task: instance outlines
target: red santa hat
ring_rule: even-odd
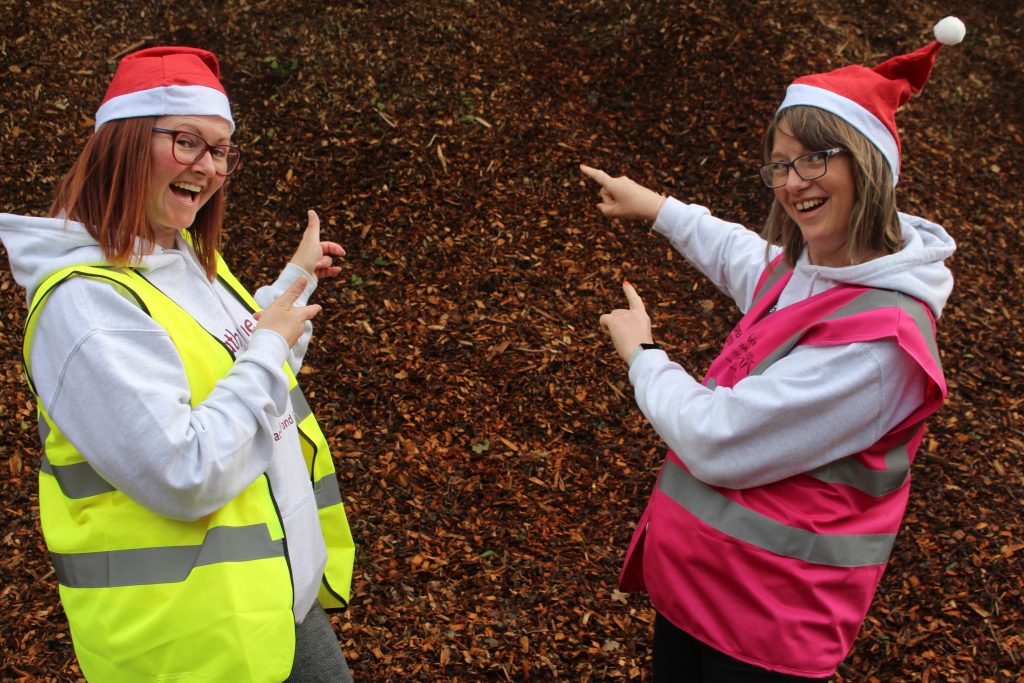
[[[197,48],[181,47],[152,47],[129,54],[120,61],[111,83],[95,117],[96,130],[110,120],[147,116],[180,115],[217,115],[229,122],[233,133],[235,127],[227,94],[219,79],[220,71],[218,60],[211,52]]]
[[[900,143],[894,114],[911,96],[921,90],[931,73],[937,51],[944,45],[961,43],[966,31],[964,24],[957,17],[946,17],[934,26],[936,41],[914,52],[894,57],[870,69],[859,65],[846,66],[830,72],[799,77],[787,88],[785,98],[778,111],[795,106],[811,106],[826,110],[843,119],[861,133],[881,151],[892,171],[894,186],[897,182],[900,165]]]

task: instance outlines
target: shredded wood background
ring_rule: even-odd
[[[951,393],[915,462],[913,498],[892,561],[840,681],[1020,681],[1024,650],[1022,491],[1022,195],[1022,4],[1018,1],[727,1],[623,2],[619,0],[276,2],[265,0],[199,3],[0,0],[0,211],[39,214],[90,132],[93,114],[118,57],[139,47],[165,43],[203,46],[220,55],[246,157],[231,185],[225,256],[245,283],[258,284],[275,275],[298,241],[307,207],[319,210],[329,236],[349,249],[344,274],[317,294],[324,307],[302,380],[332,443],[349,514],[360,546],[353,606],[334,620],[358,681],[644,680],[648,677],[652,612],[646,597],[618,594],[615,582],[626,544],[660,465],[663,448],[634,405],[624,368],[596,323],[598,315],[622,304],[620,280],[628,275],[652,310],[658,339],[688,370],[702,375],[737,316],[732,306],[643,225],[606,223],[595,210],[596,192],[576,171],[579,161],[620,173],[757,229],[770,199],[755,177],[761,132],[793,77],[850,63],[871,64],[924,45],[936,20],[955,13],[969,26],[965,44],[941,51],[932,81],[899,115],[904,151],[899,207],[944,224],[957,240],[956,289],[940,325],[940,344]],[[2,417],[0,678],[74,681],[80,677],[38,526],[36,480],[39,457],[33,403],[21,373],[23,295],[5,267],[0,274],[0,413]]]

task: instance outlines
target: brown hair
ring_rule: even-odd
[[[138,117],[111,121],[105,124],[89,138],[77,160],[59,184],[49,211],[51,216],[62,216],[82,223],[99,244],[108,260],[117,265],[126,265],[133,259],[137,238],[153,243],[155,235],[147,219],[145,207],[151,170],[151,139],[156,117]],[[224,194],[221,187],[199,211],[194,222],[186,229],[200,263],[210,280],[216,275],[215,255],[219,242],[224,210]]]
[[[902,242],[902,235],[896,208],[895,195],[890,167],[881,153],[867,138],[838,116],[816,107],[795,106],[784,109],[776,115],[765,132],[762,143],[765,162],[770,162],[776,132],[781,124],[785,124],[789,134],[811,151],[841,147],[851,155],[855,195],[848,231],[848,256],[853,265],[881,255],[897,252]],[[782,245],[786,262],[793,267],[803,248],[804,241],[798,226],[792,221],[776,198],[773,203],[761,234],[771,244]]]

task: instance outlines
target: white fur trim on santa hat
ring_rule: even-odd
[[[219,116],[230,123],[232,132],[235,128],[228,99],[224,93],[206,86],[180,86],[176,85],[148,89],[114,97],[102,104],[98,110],[95,119],[96,131],[105,123],[112,120],[148,116],[181,115],[212,115]]]
[[[963,22],[957,17],[948,16],[938,22],[934,27],[934,34],[937,41],[944,45],[954,45],[960,43],[966,35],[966,28]]]
[[[787,88],[785,98],[778,111],[794,106],[812,106],[834,114],[851,125],[866,137],[883,154],[892,172],[894,187],[898,181],[899,163],[899,150],[895,138],[880,120],[865,108],[853,100],[825,89],[805,84],[792,84]]]

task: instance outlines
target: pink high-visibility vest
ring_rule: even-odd
[[[924,419],[940,407],[947,392],[935,340],[934,317],[922,303],[899,292],[841,285],[777,311],[771,312],[792,272],[779,257],[761,277],[752,307],[732,332],[703,382],[708,386],[732,387],[749,375],[759,374],[798,345],[833,345],[894,338],[930,379],[924,404],[871,447],[825,466],[771,484],[742,490],[713,487],[696,479],[670,449],[645,511],[632,538],[619,581],[621,591],[647,591],[655,608],[678,628],[731,657],[775,671],[807,677],[829,677],[851,649],[888,560],[906,506],[910,484],[909,469],[924,433]],[[814,448],[814,434],[807,434],[807,442],[794,444],[794,449]]]

